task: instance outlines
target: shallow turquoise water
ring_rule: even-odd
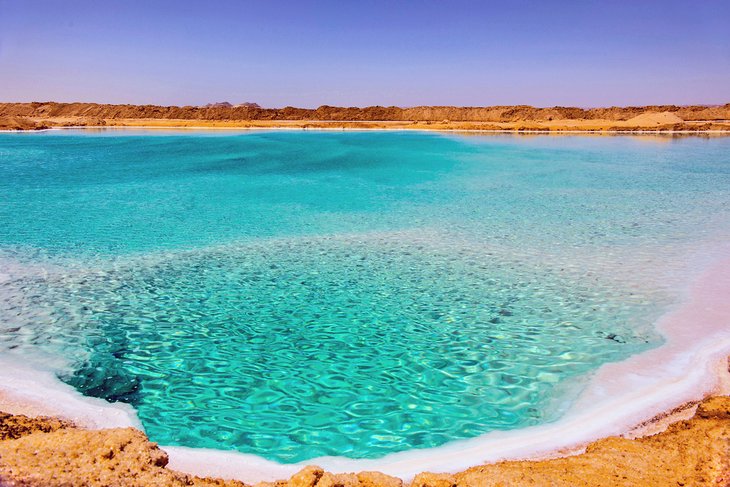
[[[134,404],[150,437],[159,443],[238,450],[289,463],[324,455],[370,457],[553,420],[565,410],[591,370],[661,343],[651,324],[674,301],[683,266],[702,249],[730,236],[730,139],[467,136],[396,132],[308,133],[304,132],[204,133],[105,131],[0,135],[0,351],[19,360],[50,358],[60,377],[86,394]]]

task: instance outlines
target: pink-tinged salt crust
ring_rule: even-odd
[[[233,452],[177,447],[163,447],[170,455],[170,468],[199,475],[239,479],[249,483],[288,478],[306,464],[316,464],[334,473],[376,470],[407,480],[422,471],[455,472],[478,464],[506,459],[521,459],[551,456],[558,452],[576,452],[589,442],[602,437],[626,433],[637,425],[680,405],[713,394],[730,394],[727,359],[730,354],[730,258],[726,257],[708,266],[690,286],[682,303],[659,320],[656,327],[666,340],[664,345],[621,362],[603,365],[593,376],[586,389],[563,418],[554,423],[511,431],[493,432],[473,439],[456,441],[436,448],[399,452],[375,460],[355,460],[339,457],[323,457],[292,465],[282,465],[256,456]],[[90,428],[129,426],[140,427],[134,411],[126,405],[111,405],[101,400],[83,397],[71,387],[61,383],[50,373],[0,359],[0,409],[65,417]]]

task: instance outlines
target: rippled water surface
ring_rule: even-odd
[[[113,131],[0,134],[0,354],[43,363],[85,394],[133,404],[152,440],[165,444],[238,450],[289,463],[324,455],[370,457],[553,420],[565,410],[592,370],[662,343],[651,324],[679,297],[676,290],[689,265],[730,235],[730,139],[687,138],[466,136],[392,132],[307,133],[303,132],[199,133]]]

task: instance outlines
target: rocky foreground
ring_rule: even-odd
[[[421,473],[410,482],[411,487],[561,486],[730,486],[730,396],[721,396],[702,401],[693,418],[671,424],[667,430],[658,434],[633,440],[613,437],[594,442],[580,455],[540,461],[512,461],[480,466],[455,474]],[[167,469],[168,456],[140,431],[131,428],[90,431],[77,428],[71,423],[48,417],[29,418],[25,416],[0,413],[0,485],[29,487],[82,486],[211,486],[240,487],[246,485],[237,481],[196,477]],[[310,465],[291,478],[273,483],[261,483],[258,487],[401,487],[405,484],[399,479],[376,472],[332,474]]]
[[[301,128],[400,128],[448,130],[567,131],[611,132],[619,131],[688,131],[693,132],[730,131],[730,104],[715,106],[677,106],[673,105],[595,108],[560,107],[540,108],[528,106],[456,107],[448,106],[424,106],[407,108],[374,106],[366,108],[322,106],[316,109],[290,107],[278,108],[262,108],[255,104],[232,105],[220,104],[199,107],[191,106],[117,105],[86,103],[33,102],[29,103],[0,103],[0,129],[13,130],[26,130],[70,126],[132,126],[257,128],[278,127]]]

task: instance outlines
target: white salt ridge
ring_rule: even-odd
[[[60,381],[54,373],[48,371],[41,361],[35,363],[24,355],[23,360],[29,360],[25,365],[18,364],[16,360],[11,361],[9,357],[0,358],[0,410],[18,409],[31,410],[36,414],[57,416],[69,420],[82,427],[93,429],[127,427],[143,428],[133,407],[123,403],[111,404],[101,399],[83,396],[71,386]]]
[[[25,412],[29,414],[57,416],[70,420],[79,426],[94,429],[118,427],[132,427],[143,429],[133,407],[127,404],[119,403],[111,404],[101,399],[84,396],[69,385],[59,380],[54,371],[68,370],[68,360],[60,356],[43,354],[32,354],[23,349],[22,354],[6,352],[0,358],[0,410],[15,413]],[[0,285],[18,277],[36,275],[46,277],[59,269],[53,265],[31,265],[18,262],[12,259],[0,258]],[[4,297],[0,294],[0,304]]]
[[[727,374],[727,357],[730,353],[730,262],[727,257],[708,267],[689,289],[684,302],[659,320],[657,327],[667,341],[664,345],[618,363],[607,364],[598,369],[589,385],[563,418],[553,423],[509,431],[495,431],[473,439],[455,441],[439,447],[395,453],[378,459],[349,459],[341,457],[322,457],[295,464],[282,465],[254,455],[225,451],[179,447],[163,447],[170,455],[170,468],[198,475],[234,478],[250,483],[287,478],[304,466],[315,464],[333,472],[351,472],[377,470],[406,480],[423,471],[453,472],[483,463],[507,459],[533,458],[566,449],[575,449],[597,438],[621,434],[663,412],[710,394],[730,392],[721,380],[722,373]],[[132,408],[123,404],[109,404],[102,400],[83,396],[71,387],[60,382],[52,373],[28,366],[22,366],[3,358],[0,362],[1,404],[9,400],[43,408],[42,414],[55,415],[73,420],[80,425],[91,428],[141,426]]]

